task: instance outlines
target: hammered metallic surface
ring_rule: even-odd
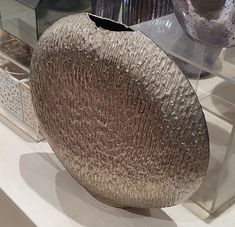
[[[207,128],[201,106],[193,89],[182,73],[164,52],[154,43],[140,32],[135,32],[121,25],[87,14],[77,14],[59,20],[43,34],[33,54],[31,65],[31,87],[33,103],[43,131],[50,145],[59,159],[72,176],[92,194],[100,199],[119,207],[163,207],[173,205],[191,196],[199,187],[207,171],[209,156],[209,146]]]
[[[177,18],[185,31],[193,38],[205,44],[212,45],[220,47],[227,47],[235,45],[235,0],[173,0],[174,10]]]

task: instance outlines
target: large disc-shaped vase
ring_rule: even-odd
[[[208,45],[212,45],[220,47],[227,47],[235,45],[235,0],[173,0],[174,10],[177,18],[179,22],[185,31],[193,38],[203,43]]]
[[[207,171],[209,155],[208,137],[206,124],[201,106],[194,91],[182,73],[164,52],[154,43],[140,32],[135,32],[120,24],[88,14],[78,14],[61,19],[49,28],[41,37],[33,54],[31,65],[32,93],[33,103],[42,129],[50,145],[59,159],[72,176],[93,195],[102,200],[115,206],[124,207],[161,207],[173,205],[189,197],[198,189]]]

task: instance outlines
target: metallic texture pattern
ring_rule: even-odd
[[[209,148],[207,128],[201,106],[193,89],[180,70],[160,48],[143,34],[111,21],[87,14],[77,14],[59,20],[42,35],[33,54],[31,65],[31,87],[33,103],[42,129],[50,145],[59,159],[72,176],[92,194],[98,198],[112,205],[122,207],[163,207],[173,205],[191,196],[199,187],[207,171],[209,156]]]
[[[185,31],[193,38],[203,43],[208,45],[212,45],[220,47],[227,47],[235,45],[235,0],[173,0],[174,10],[179,22]]]

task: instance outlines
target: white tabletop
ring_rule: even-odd
[[[49,146],[45,141],[38,144],[26,139],[22,139],[0,122],[0,188],[36,226],[48,227],[52,226],[59,227],[81,226],[92,227],[102,227],[100,226],[115,227],[125,226],[132,227],[140,227],[144,226],[155,227],[161,226],[168,227],[185,226],[193,227],[214,226],[219,227],[223,226],[230,227],[235,227],[235,205],[228,209],[217,218],[210,217],[204,220],[199,218],[185,207],[185,203],[171,208],[144,210],[127,210],[114,208],[107,205],[103,204],[95,199],[72,178],[64,169],[53,153]]]

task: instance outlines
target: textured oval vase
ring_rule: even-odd
[[[214,45],[220,47],[227,47],[235,45],[235,2],[232,0],[173,0],[174,10],[177,18],[179,22],[185,31],[193,38],[205,44],[210,45]]]
[[[61,19],[53,25],[42,35],[33,54],[31,65],[32,87],[32,96],[35,109],[42,129],[50,145],[59,159],[72,176],[94,196],[115,206],[124,207],[161,207],[173,205],[191,196],[199,187],[207,171],[209,155],[208,137],[206,124],[202,110],[195,93],[187,80],[178,68],[162,50],[142,33],[133,31],[123,25],[87,14],[78,14]]]

